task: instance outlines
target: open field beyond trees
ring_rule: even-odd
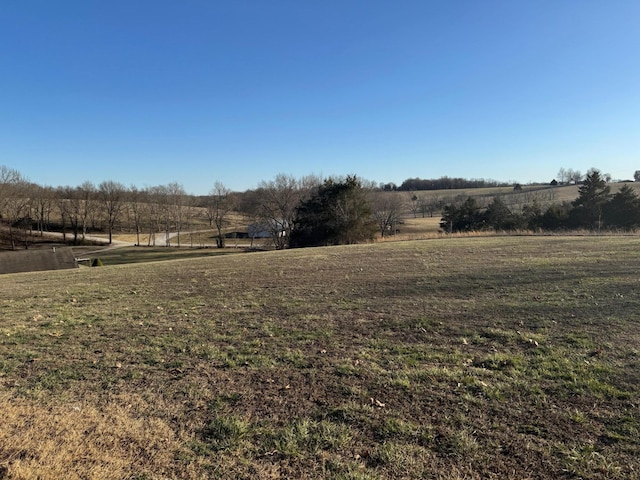
[[[3,275],[0,279],[0,479],[108,479],[303,478],[368,479],[405,478],[462,479],[640,479],[640,239],[634,236],[567,236],[495,237],[456,238],[266,252],[86,269]]]

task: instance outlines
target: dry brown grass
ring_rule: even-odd
[[[18,480],[65,479],[91,479],[98,480],[134,478],[163,479],[170,472],[176,456],[182,447],[174,431],[164,420],[143,414],[150,409],[142,399],[133,394],[113,398],[109,403],[99,407],[87,401],[78,401],[67,404],[57,404],[44,405],[35,401],[3,394],[0,400],[0,477]]]
[[[270,252],[54,272],[8,275],[0,278],[0,463],[5,478],[112,478],[149,479],[172,478],[458,479],[511,478],[610,480],[638,478],[640,451],[640,358],[638,273],[640,240],[627,236],[485,236]]]

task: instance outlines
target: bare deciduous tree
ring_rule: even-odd
[[[155,186],[148,189],[149,202],[147,210],[149,231],[148,246],[156,246],[156,232],[164,231],[167,242],[169,237],[170,226],[167,203],[168,203],[168,196],[165,186]]]
[[[27,230],[31,229],[30,200],[29,196],[30,188],[30,183],[17,171],[0,165],[0,217],[7,221],[9,232],[9,240],[12,250],[16,248],[15,228]],[[28,241],[25,233],[24,240],[26,249],[28,246]]]
[[[15,242],[13,230],[13,225],[16,219],[16,209],[21,208],[20,200],[15,197],[22,195],[19,191],[22,185],[25,181],[22,176],[18,171],[2,165],[0,167],[0,218],[7,222],[9,229],[9,239],[12,249],[15,249]]]
[[[557,177],[557,179],[560,184],[564,184],[567,180],[567,170],[563,167],[561,167],[558,172]]]
[[[50,227],[50,218],[53,205],[54,193],[51,188],[34,185],[31,190],[31,199],[37,230],[40,236],[43,236],[44,230],[48,230]]]
[[[295,219],[296,211],[302,200],[308,196],[317,180],[315,176],[307,177],[299,180],[290,175],[278,174],[273,181],[261,181],[256,194],[257,205],[255,205],[256,216],[262,228],[269,232],[276,249],[284,249],[287,245]]]
[[[109,180],[102,182],[99,186],[99,193],[103,207],[109,235],[109,244],[111,244],[113,239],[113,230],[122,212],[125,198],[126,188],[122,183]]]
[[[85,181],[77,190],[78,194],[80,219],[82,234],[82,239],[85,240],[89,224],[90,219],[94,214],[98,207],[96,196],[97,196],[97,190],[94,184],[89,181]]]
[[[424,197],[426,196],[419,196],[418,199],[417,204],[418,212],[421,214],[422,218],[425,218],[430,209],[429,203],[431,203]]]
[[[140,247],[140,235],[146,210],[148,209],[149,199],[146,190],[139,190],[136,186],[132,185],[129,189],[128,196],[128,200],[129,206],[128,211],[130,219],[130,222],[133,226],[136,236],[136,245]]]
[[[373,215],[381,235],[383,237],[390,234],[394,235],[397,229],[397,225],[400,220],[404,206],[404,203],[401,197],[393,192],[373,192]]]
[[[193,237],[194,232],[193,229],[193,220],[197,217],[198,207],[197,209],[198,203],[197,198],[191,195],[185,195],[185,203],[183,207],[184,211],[184,219],[186,228],[189,233],[190,245],[193,249],[194,244]]]
[[[218,248],[224,248],[225,244],[225,238],[223,234],[223,229],[225,225],[226,219],[233,207],[232,202],[231,191],[222,182],[216,181],[213,187],[209,193],[207,204],[207,214],[209,221],[211,227],[215,226],[217,233],[217,237],[216,241]]]
[[[415,219],[416,218],[419,211],[419,205],[420,198],[414,193],[416,192],[411,191],[410,193],[409,191],[407,196],[408,200],[409,209]]]
[[[82,201],[81,200],[79,189],[67,186],[60,189],[60,195],[65,199],[67,211],[67,217],[70,223],[73,235],[73,243],[77,245],[80,228],[80,220],[82,207],[81,206]]]
[[[55,206],[57,209],[60,216],[60,227],[63,237],[63,242],[66,242],[67,228],[66,230],[67,222],[69,215],[69,202],[67,196],[66,189],[63,187],[57,187],[54,194],[55,196]]]
[[[180,239],[184,218],[184,209],[186,193],[182,185],[176,182],[173,182],[166,186],[166,191],[168,198],[168,203],[170,215],[170,219],[175,227],[176,233],[177,246],[181,246],[181,237]],[[170,246],[170,234],[168,233],[171,229],[168,229],[166,238],[167,242],[167,246]]]
[[[583,177],[583,176],[580,170],[569,170],[570,174],[569,181],[571,181],[577,184],[581,182]]]

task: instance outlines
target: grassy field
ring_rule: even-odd
[[[640,479],[640,238],[617,236],[549,237],[456,238],[245,254],[67,271],[5,275],[0,278],[0,479],[122,479],[287,478],[381,479],[394,478],[471,479]]]
[[[192,258],[200,258],[232,254],[246,253],[242,248],[228,248],[223,249],[213,248],[192,248],[186,247],[182,248],[152,247],[127,247],[109,248],[96,250],[95,247],[74,247],[73,250],[77,256],[84,259],[100,259],[104,266],[161,261]],[[87,260],[82,262],[82,264],[88,264]]]
[[[474,197],[482,206],[486,206],[495,196],[501,196],[511,208],[517,211],[525,205],[530,205],[534,200],[541,206],[545,208],[554,203],[571,202],[578,197],[580,185],[566,185],[553,187],[544,185],[524,185],[521,191],[514,191],[512,187],[498,187],[475,189],[435,190],[408,192],[393,192],[388,194],[400,197],[403,201],[407,201],[413,194],[428,200],[438,199],[447,203],[459,199],[464,199],[469,196]],[[625,184],[625,182],[609,183],[611,194],[617,193]],[[640,194],[640,182],[626,183],[635,189]]]

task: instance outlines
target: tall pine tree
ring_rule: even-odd
[[[572,204],[574,208],[572,214],[577,226],[589,228],[599,228],[602,224],[602,211],[610,196],[610,188],[601,176],[599,170],[593,170],[591,173],[587,174],[586,179],[579,189],[579,196]]]
[[[298,208],[290,240],[290,247],[323,246],[327,245],[350,244],[373,240],[377,228],[372,216],[372,210],[365,190],[356,176],[349,176],[343,181],[329,179],[319,186],[309,199],[301,203]]]

